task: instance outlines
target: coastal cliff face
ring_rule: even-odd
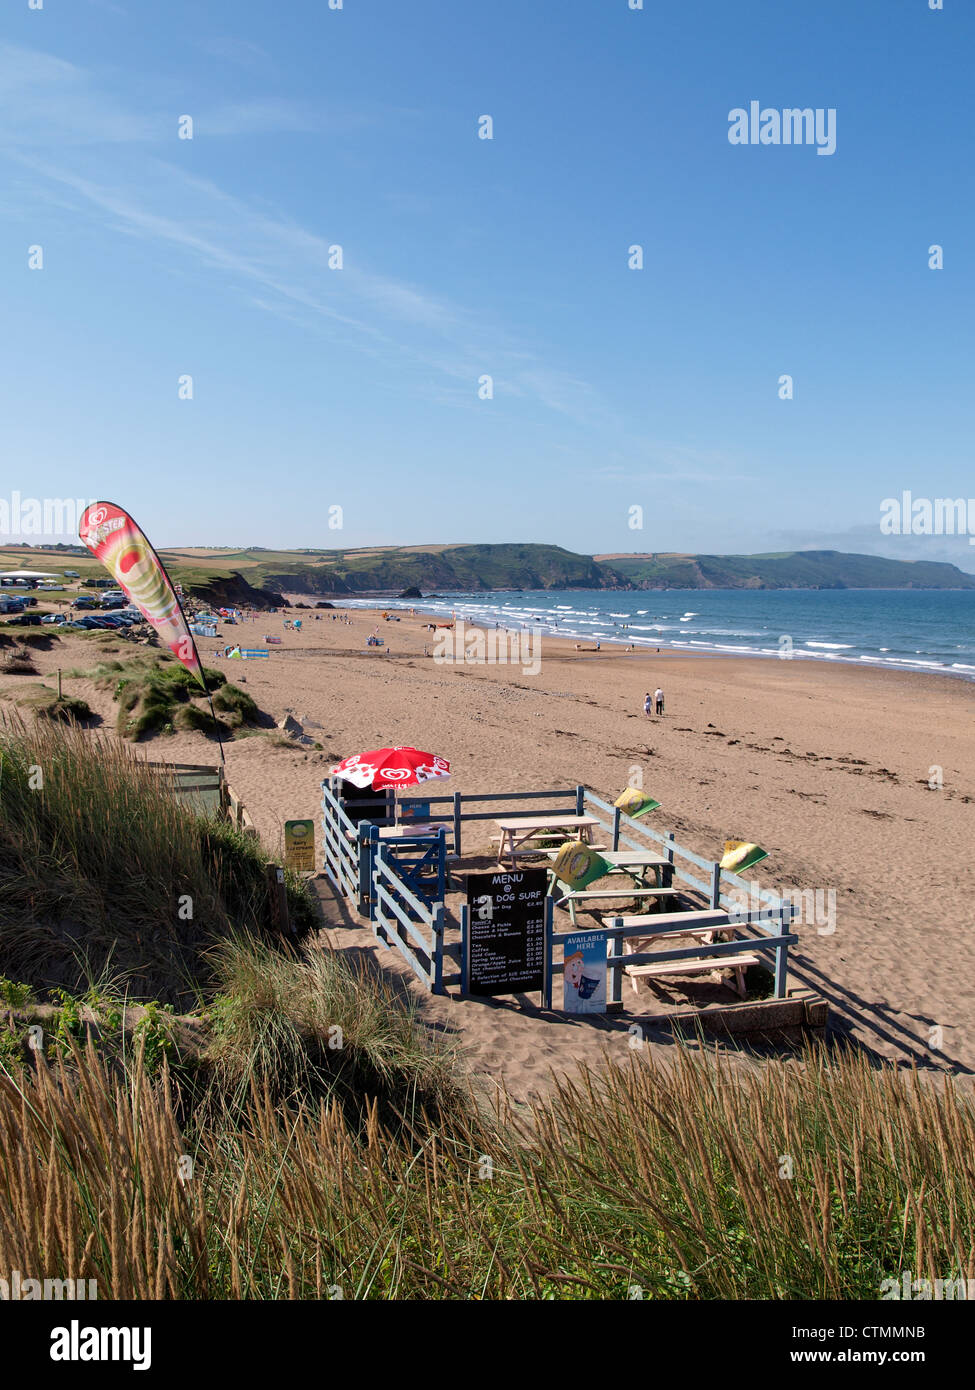
[[[598,564],[610,564],[631,586],[640,589],[696,588],[753,589],[817,588],[822,589],[866,588],[891,589],[975,589],[975,575],[965,573],[950,563],[894,560],[872,555],[849,554],[831,550],[745,556],[692,555],[680,554],[612,555],[595,557]]]
[[[241,607],[248,606],[261,610],[285,605],[283,595],[263,587],[257,588],[253,586],[236,571],[228,577],[215,577],[210,579],[189,581],[183,585],[193,596],[218,606],[229,607]]]
[[[250,578],[266,590],[336,596],[418,589],[421,593],[515,590],[536,591],[551,590],[782,589],[786,588],[975,589],[975,577],[948,563],[898,560],[830,551],[810,551],[748,556],[668,553],[586,556],[555,546],[503,544],[380,548],[360,550],[282,554],[264,560],[260,552],[248,552]]]
[[[445,590],[461,591],[632,588],[633,584],[610,567],[555,546],[527,544],[453,546],[420,551],[407,548],[368,552],[347,552],[324,556],[318,564],[301,564],[288,571],[268,569],[261,578],[272,588],[335,595],[417,588],[422,592]]]
[[[267,608],[281,605],[283,592],[335,597],[370,594],[515,591],[721,589],[884,589],[975,590],[975,576],[945,562],[899,560],[827,550],[750,555],[667,553],[581,555],[556,545],[533,544],[431,545],[423,546],[377,547],[343,550],[268,551],[258,547],[235,551],[199,549],[162,552],[173,579],[182,582],[186,591],[211,602]],[[77,560],[85,572],[96,566]]]

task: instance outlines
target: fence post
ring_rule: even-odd
[[[269,891],[271,924],[274,931],[283,936],[294,933],[289,917],[284,869],[274,864],[268,864],[265,869],[266,879]]]
[[[710,907],[717,910],[720,906],[720,889],[721,867],[720,862],[716,861],[712,866],[710,893]]]
[[[579,783],[576,788],[576,814],[582,816],[585,812],[585,787]]]
[[[378,838],[378,827],[369,824],[369,835],[366,845],[370,893],[368,908],[368,916],[373,925],[373,934],[385,944],[389,946],[389,936],[384,925],[380,921],[380,907],[378,887],[381,877],[379,866],[385,863],[383,856],[384,847]]]
[[[621,811],[619,807],[614,807],[612,838],[612,849],[614,852],[618,851],[619,846]]]
[[[459,791],[455,791],[453,795],[453,821],[454,853],[459,856],[461,853],[461,817],[462,795]]]
[[[437,879],[436,898],[442,905],[446,895],[446,829],[441,826],[437,832]]]
[[[465,996],[468,992],[469,978],[469,908],[466,902],[461,904],[460,915],[461,943],[460,959],[461,969],[461,994]]]
[[[359,912],[369,916],[369,920],[375,920],[375,907],[374,896],[371,892],[371,883],[376,846],[378,842],[378,827],[367,821],[359,823]]]
[[[431,929],[431,948],[432,992],[436,994],[444,994],[443,977],[444,918],[445,907],[442,902],[435,905],[432,916]]]
[[[782,944],[777,947],[775,962],[775,999],[782,999],[786,997],[787,986],[788,944]],[[785,935],[789,926],[791,926],[792,904],[787,907],[781,907],[780,912],[779,931],[781,936]]]
[[[553,916],[554,900],[550,895],[545,898],[544,913],[544,941],[542,1007],[547,1010],[552,1010],[552,991],[553,963],[552,958],[554,946],[553,939]]]
[[[669,887],[673,885],[674,877],[675,853],[675,832],[667,832],[665,843],[666,856],[668,863],[668,867],[661,870],[661,886]]]
[[[610,968],[610,986],[607,1004],[607,1010],[613,1012],[620,1011],[622,1007],[622,965],[616,962]],[[607,933],[607,941],[611,943],[613,956],[620,956],[622,952],[622,920],[617,917],[611,920]]]

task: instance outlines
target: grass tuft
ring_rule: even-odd
[[[0,723],[0,972],[41,986],[61,985],[77,993],[91,974],[100,975],[110,966],[124,978],[133,996],[182,1005],[197,999],[200,981],[208,977],[206,952],[214,942],[241,928],[260,935],[269,919],[264,870],[271,857],[253,837],[244,835],[226,821],[209,821],[187,813],[155,770],[113,741],[86,735],[77,728],[43,720],[30,728],[15,719]],[[296,875],[287,876],[292,919],[300,929],[316,920],[310,899]]]
[[[255,1088],[277,1102],[292,1103],[312,1097],[336,1096],[350,1114],[361,1116],[363,1097],[368,1097],[389,1123],[405,1109],[438,1114],[459,1103],[452,1056],[442,1041],[430,1040],[418,1024],[414,1004],[394,993],[379,972],[363,963],[352,967],[329,950],[297,955],[278,951],[261,942],[237,937],[223,942],[213,951],[219,990],[209,1014],[212,1031],[204,1060],[211,1066],[217,1090],[234,1108],[242,1105]]]

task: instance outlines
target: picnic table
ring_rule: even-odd
[[[624,875],[634,880],[635,885],[617,888],[579,889],[574,890],[560,880],[553,865],[548,871],[549,879],[548,894],[555,897],[557,906],[568,908],[572,924],[576,925],[576,905],[598,900],[600,909],[612,910],[612,900],[626,900],[634,898],[667,897],[672,890],[673,866],[671,861],[650,851],[607,851],[600,852],[600,857],[608,867],[609,876]],[[652,886],[647,886],[647,876],[652,870],[654,881]],[[557,859],[559,851],[547,851],[550,858]]]
[[[500,832],[498,852],[498,864],[504,869],[506,855],[512,869],[516,869],[518,858],[541,852],[537,849],[528,851],[524,847],[528,841],[562,842],[572,836],[568,832],[579,832],[577,837],[588,844],[592,844],[592,829],[600,824],[596,818],[584,815],[556,813],[537,817],[522,817],[506,819],[499,819],[494,822]]]
[[[615,869],[627,873],[642,884],[649,870],[653,869],[661,885],[668,886],[672,883],[673,863],[667,858],[658,855],[649,850],[643,851],[636,850],[618,851],[605,850],[600,852],[602,858]],[[547,851],[548,857],[554,860],[558,855],[559,849]]]
[[[738,934],[736,920],[719,908],[663,914],[625,914],[616,919],[620,925],[646,927],[649,934],[644,937],[627,936],[623,941],[623,955],[646,955],[657,940],[666,945],[686,937],[701,941],[702,955],[696,958],[655,963],[651,960],[624,965],[623,969],[630,978],[634,992],[638,992],[637,977],[642,976],[661,978],[713,974],[721,978],[724,971],[730,970],[733,978],[730,983],[742,999],[746,994],[746,973],[749,967],[762,963],[757,954],[743,952],[721,957],[707,956],[707,947],[721,941],[735,940]]]
[[[442,827],[446,832],[452,829],[452,822],[418,822],[406,821],[391,826],[381,827],[378,832],[380,839],[392,839],[411,838],[417,836],[435,836]]]

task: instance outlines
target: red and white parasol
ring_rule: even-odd
[[[338,776],[361,788],[370,788],[377,791],[392,787],[417,785],[430,780],[443,780],[450,776],[450,763],[442,757],[407,745],[370,751],[348,757],[331,769],[332,775]]]

